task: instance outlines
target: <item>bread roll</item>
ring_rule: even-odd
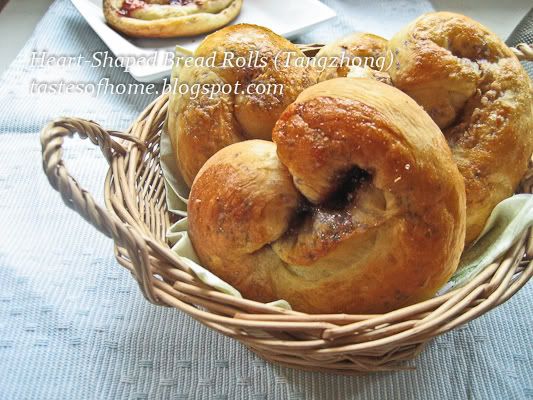
[[[389,72],[394,85],[416,100],[424,108],[443,131],[460,171],[465,178],[467,202],[467,225],[466,242],[471,243],[480,233],[489,215],[496,204],[513,194],[526,170],[533,150],[533,105],[531,81],[518,60],[509,48],[494,34],[478,23],[465,16],[446,12],[424,14],[389,40],[389,49],[395,58],[395,63]]]
[[[382,37],[368,33],[362,33],[356,32],[326,45],[315,55],[317,59],[324,59],[326,67],[320,71],[319,82],[340,77],[347,77],[353,66],[360,69],[359,73],[369,78],[373,78],[381,81],[390,84],[390,76],[382,71],[386,66],[380,64],[386,61],[388,41]],[[331,64],[335,59],[344,61],[336,65]]]
[[[225,25],[237,17],[242,6],[242,0],[180,0],[176,1],[168,0],[103,0],[104,15],[107,22],[115,29],[130,36],[138,37],[159,38],[185,36],[192,36],[212,31]]]
[[[196,96],[190,91],[181,94],[175,90],[171,97],[168,114],[168,133],[178,159],[178,166],[186,182],[190,186],[194,178],[207,159],[225,146],[247,139],[260,139],[271,140],[272,128],[285,108],[295,100],[300,92],[317,81],[317,72],[312,68],[301,68],[295,64],[299,57],[306,57],[295,45],[265,28],[253,25],[241,24],[224,28],[208,36],[195,51],[195,58],[207,59],[215,54],[215,65],[191,65],[182,67],[178,76],[178,83],[188,85],[240,85],[237,92],[200,94]],[[249,60],[253,60],[242,66],[237,65],[236,59]],[[268,89],[263,93],[259,93],[258,86]]]
[[[194,180],[188,206],[190,239],[203,265],[235,287],[247,298],[265,302],[284,298],[298,311],[313,313],[382,313],[429,298],[443,285],[455,270],[464,244],[465,226],[465,202],[464,183],[440,130],[414,101],[397,89],[373,80],[339,78],[320,83],[305,90],[283,113],[274,127],[273,141],[253,140],[233,144],[219,151],[205,163]]]

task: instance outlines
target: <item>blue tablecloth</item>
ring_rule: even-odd
[[[123,129],[151,100],[150,96],[30,95],[31,81],[59,79],[92,82],[108,76],[113,82],[132,82],[127,74],[116,68],[92,68],[88,66],[59,68],[30,66],[33,49],[59,55],[87,55],[106,48],[67,0],[57,0],[41,21],[32,37],[0,82],[0,399],[293,399],[517,399],[533,397],[532,350],[532,311],[533,286],[529,284],[504,305],[463,327],[434,340],[414,363],[416,370],[351,377],[298,371],[266,363],[233,340],[213,332],[176,310],[153,306],[145,301],[131,276],[113,260],[112,243],[62,204],[57,193],[51,190],[41,170],[39,130],[50,119],[64,114],[93,119],[110,128]],[[422,12],[432,9],[427,1],[376,1],[366,5],[361,1],[324,1],[338,10],[339,18],[302,37],[301,41],[325,41],[353,30],[369,30],[389,34]],[[75,141],[67,145],[66,162],[81,182],[100,199],[106,166],[98,150],[83,142]]]

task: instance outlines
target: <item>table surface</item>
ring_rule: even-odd
[[[532,350],[532,285],[528,284],[508,302],[482,317],[431,342],[423,354],[411,363],[415,370],[352,377],[298,371],[266,363],[236,342],[210,330],[179,311],[153,306],[144,300],[131,276],[114,261],[111,240],[102,236],[61,203],[59,195],[50,188],[41,170],[39,130],[49,120],[62,114],[94,119],[109,128],[124,129],[152,98],[148,96],[35,95],[29,93],[32,81],[59,80],[94,82],[104,78],[123,83],[134,81],[118,68],[91,68],[86,66],[66,68],[36,67],[30,65],[31,53],[35,49],[63,55],[89,54],[106,48],[66,0],[56,0],[0,82],[0,280],[0,399],[294,399],[520,399],[533,397]],[[376,1],[365,5],[363,1],[328,0],[340,15],[336,20],[302,37],[301,41],[327,41],[353,30],[395,30],[421,13],[432,10],[433,5],[425,1]],[[68,166],[84,186],[101,199],[106,165],[97,149],[78,140],[68,144],[65,156]]]
[[[0,37],[5,38],[2,42],[2,50],[0,53],[0,75],[4,72],[30,37],[36,25],[42,17],[53,0],[16,0],[8,1],[2,10],[2,0],[0,0]]]

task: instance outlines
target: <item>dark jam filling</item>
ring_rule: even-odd
[[[117,12],[122,16],[126,16],[130,17],[133,12],[144,7],[146,4],[146,2],[142,0],[124,0],[121,9]],[[173,5],[184,6],[194,2],[196,0],[168,0],[168,5]]]
[[[370,173],[362,169],[354,167],[342,175],[341,179],[339,179],[340,183],[337,189],[334,193],[323,205],[327,208],[333,210],[339,210],[343,209],[352,202],[354,196],[358,188],[364,184],[371,181],[372,177]]]
[[[369,172],[354,166],[353,168],[343,173],[338,179],[338,185],[333,195],[317,206],[312,204],[305,198],[300,204],[297,212],[290,223],[286,234],[290,236],[301,229],[302,225],[311,215],[316,222],[322,222],[327,226],[331,227],[332,231],[330,237],[334,240],[342,236],[343,232],[351,232],[353,228],[352,218],[350,213],[345,212],[346,208],[353,203],[357,194],[357,190],[366,184],[372,182],[372,174]]]

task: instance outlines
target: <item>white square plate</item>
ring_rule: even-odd
[[[158,39],[144,39],[130,38],[116,32],[106,24],[102,9],[102,0],[71,0],[74,5],[92,28],[117,57],[149,57],[156,58],[159,62],[136,63],[130,66],[128,72],[137,80],[141,82],[151,82],[160,80],[170,75],[171,65],[165,61],[169,52],[173,53],[176,45],[188,50],[193,51],[206,35],[189,38]],[[245,0],[240,15],[232,24],[239,23],[251,23],[264,26],[283,36],[290,38],[309,30],[315,26],[334,17],[336,13],[318,0]]]

